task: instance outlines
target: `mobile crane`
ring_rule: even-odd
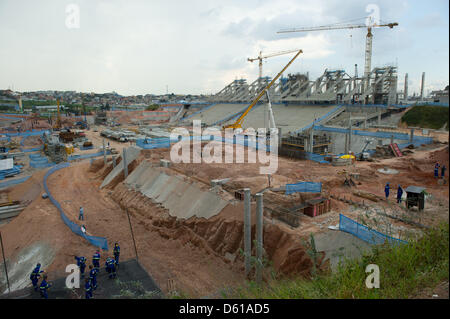
[[[232,124],[227,125],[223,126],[223,129],[231,128],[234,129],[242,128],[242,123],[244,119],[246,116],[262,97],[263,95],[267,93],[270,88],[275,82],[283,73],[303,51],[302,50],[298,50],[296,54],[290,61],[272,80],[259,94],[235,122]],[[269,98],[269,102],[270,104],[270,100]]]

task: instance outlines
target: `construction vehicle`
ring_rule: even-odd
[[[367,152],[365,152],[367,148],[373,141],[370,139],[366,139],[366,143],[359,156],[358,159],[360,161],[368,160],[370,158],[370,154]]]
[[[391,29],[398,25],[397,22],[381,24],[373,23],[370,17],[366,24],[333,24],[315,27],[296,28],[288,30],[281,30],[276,33],[302,32],[317,31],[331,30],[342,29],[350,29],[367,28],[366,42],[365,51],[365,65],[364,69],[365,87],[368,88],[370,84],[370,79],[372,52],[372,43],[373,37],[372,30],[373,28],[388,27]]]
[[[284,51],[268,54],[263,56],[262,53],[262,51],[260,51],[259,56],[255,58],[250,58],[246,59],[250,62],[253,62],[257,60],[259,60],[259,78],[262,78],[262,73],[263,62],[262,64],[263,59],[267,59],[268,58],[282,55],[292,53],[300,51],[298,49],[296,50],[292,50]]]
[[[293,62],[303,51],[302,50],[298,50],[297,54],[293,57],[289,63],[285,66],[259,94],[247,108],[233,124],[231,124],[223,126],[223,129],[231,128],[234,129],[242,129],[242,123],[245,117],[261,98],[270,88],[275,82],[282,74]],[[270,104],[270,99],[269,102]]]

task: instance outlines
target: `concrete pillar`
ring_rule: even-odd
[[[128,165],[126,157],[126,148],[123,148],[123,153],[122,157],[123,157],[122,159],[124,167],[124,175],[125,179],[127,178],[128,174]]]
[[[314,131],[313,126],[310,130],[309,142],[308,146],[309,144],[309,152],[312,153],[313,153],[313,144],[314,146],[313,137]]]
[[[414,135],[414,128],[411,128],[410,133],[410,143],[413,143]]]
[[[256,256],[257,260],[256,269],[256,283],[262,283],[263,259],[263,212],[264,208],[263,199],[263,193],[257,193],[256,196],[256,246],[257,244],[256,251]]]
[[[367,111],[365,114],[364,125],[364,129],[367,129]]]
[[[350,152],[351,148],[351,142],[352,128],[352,124],[351,115],[349,118],[349,122],[348,126],[349,124],[348,139],[348,149]]]
[[[116,166],[116,158],[117,157],[113,156],[112,157],[113,168],[117,167]]]
[[[105,166],[107,162],[106,157],[106,151],[105,144],[105,140],[103,137],[103,150],[104,160],[104,164]]]
[[[250,264],[251,258],[251,194],[249,188],[245,188],[244,191],[244,247],[245,275],[246,277],[250,274],[251,262]]]
[[[378,125],[381,125],[381,117],[382,109],[377,107],[378,117]]]
[[[344,143],[345,150],[345,154],[348,154],[349,153],[348,144],[348,134],[345,134],[345,145]]]

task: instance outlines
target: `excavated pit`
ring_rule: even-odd
[[[243,256],[241,252],[244,248],[243,235],[243,202],[232,200],[217,214],[208,218],[199,218],[195,216],[184,218],[172,216],[167,208],[153,199],[145,195],[127,182],[128,179],[124,181],[122,176],[122,181],[118,182],[113,188],[112,198],[124,209],[143,224],[147,230],[157,232],[164,240],[179,240],[184,245],[192,245],[210,255],[221,259],[232,266],[236,266],[243,271]],[[270,261],[274,269],[282,275],[296,275],[309,276],[313,263],[307,252],[307,249],[298,237],[287,233],[277,225],[271,224],[271,220],[265,219],[264,226],[264,241],[265,258]],[[252,202],[252,244],[255,239],[255,203]],[[139,167],[135,171],[141,176],[142,166],[134,165]],[[253,246],[253,255],[255,255],[255,250]],[[171,197],[170,193],[164,196]],[[133,174],[131,170],[129,177]]]

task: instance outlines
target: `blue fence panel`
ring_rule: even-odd
[[[89,154],[77,155],[68,156],[68,159],[69,161],[81,159],[86,159],[95,157],[102,156],[104,155],[103,151],[99,151],[101,152],[93,153]],[[111,153],[108,149],[106,152],[106,155],[110,155]]]
[[[43,184],[44,182],[44,188],[49,197],[50,200],[55,206],[58,210],[63,221],[71,230],[71,231],[87,240],[93,245],[98,247],[104,250],[108,250],[107,239],[103,237],[91,236],[87,235],[83,233],[80,226],[70,220],[65,214],[59,202],[55,200],[49,191],[48,187],[47,182],[48,177],[56,171],[63,168],[70,166],[70,163],[62,163],[52,168],[45,174]]]
[[[407,244],[408,242],[403,240],[397,239],[369,228],[341,214],[340,215],[339,226],[339,230],[349,233],[371,244],[383,244],[387,242],[393,245],[403,244]]]
[[[287,195],[299,192],[306,193],[321,193],[322,187],[322,183],[310,182],[299,182],[301,183],[291,184],[286,184],[286,195]]]
[[[23,183],[24,182],[30,178],[32,176],[27,176],[25,177],[12,180],[10,180],[0,183],[0,189],[6,188],[12,186]]]

